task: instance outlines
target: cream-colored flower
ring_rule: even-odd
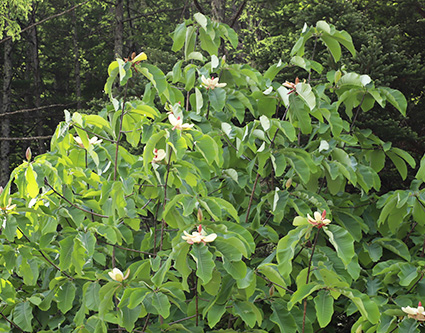
[[[194,232],[193,231],[191,235],[184,231],[183,230],[184,236],[182,236],[182,239],[187,241],[187,243],[192,244],[197,243],[201,243],[201,242],[205,244],[211,242],[212,242],[217,238],[217,234],[213,233],[208,235],[206,233],[202,228],[202,224],[197,227],[198,231]]]
[[[202,85],[206,87],[207,89],[211,89],[224,87],[228,84],[226,83],[219,83],[219,78],[217,77],[218,78],[211,77],[213,78],[206,78],[203,74],[201,77]]]
[[[295,83],[290,82],[286,81],[282,85],[286,87],[291,89],[291,91],[287,93],[290,94],[293,92],[296,92],[296,86],[300,81],[298,77],[295,79]]]
[[[408,317],[411,318],[412,318],[418,321],[425,321],[425,310],[420,301],[417,308],[413,308],[409,306],[405,307],[402,307],[402,311],[406,313],[407,313]]]
[[[123,273],[117,268],[112,268],[114,269],[110,272],[108,272],[109,276],[114,280],[118,282],[122,282],[123,280],[127,279],[130,273],[130,269],[128,269],[124,277]]]
[[[89,144],[92,145],[98,144],[102,142],[102,139],[99,139],[95,136],[90,139],[89,140]],[[74,139],[81,148],[85,148],[84,147],[82,140],[79,136],[74,137]]]
[[[16,206],[16,204],[13,204],[12,206],[12,198],[9,198],[8,205],[4,207],[1,207],[0,205],[0,210],[4,212],[7,212],[13,210]]]
[[[327,225],[332,222],[330,220],[325,218],[326,216],[326,210],[324,210],[322,214],[319,212],[317,210],[314,214],[314,218],[312,218],[308,213],[307,216],[308,222],[314,226],[317,226],[318,228],[322,228],[322,227]]]
[[[182,130],[186,130],[190,129],[194,126],[193,124],[183,123],[183,119],[180,116],[176,118],[173,113],[170,113],[168,116],[169,121],[173,127],[173,130],[178,129]]]
[[[166,155],[166,153],[164,149],[156,149],[155,147],[154,152],[154,157],[152,161],[152,163],[157,163],[164,159]]]

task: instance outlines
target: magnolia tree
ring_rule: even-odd
[[[142,53],[129,59],[118,59],[110,65],[105,90],[112,102],[97,115],[65,112],[65,120],[56,129],[49,152],[32,159],[30,150],[0,195],[1,218],[0,329],[5,332],[110,332],[208,331],[295,332],[337,331],[368,332],[415,332],[425,317],[424,308],[418,302],[425,296],[424,267],[425,195],[421,189],[425,176],[424,159],[410,188],[380,195],[380,172],[388,160],[405,179],[408,165],[415,168],[415,161],[408,153],[381,140],[369,130],[354,126],[358,113],[390,105],[405,115],[407,102],[399,91],[375,85],[369,76],[340,70],[327,70],[311,56],[304,57],[305,46],[325,45],[336,64],[344,52],[356,53],[349,35],[322,21],[311,27],[305,26],[288,62],[278,62],[262,74],[247,64],[232,64],[218,53],[226,47],[236,47],[239,39],[231,28],[199,14],[179,25],[174,32],[172,49],[183,56],[166,75]],[[279,83],[275,77],[294,65],[303,68],[305,75]],[[141,99],[130,95],[135,84],[146,87]]]

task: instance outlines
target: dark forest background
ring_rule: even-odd
[[[379,107],[358,115],[357,124],[370,128],[382,139],[410,152],[418,160],[425,151],[425,101],[423,97],[425,89],[425,0],[223,0],[112,0],[108,1],[96,0],[54,0],[34,1],[22,0],[17,2],[32,4],[28,16],[12,15],[23,31],[11,39],[5,32],[0,42],[0,75],[2,91],[0,98],[0,185],[6,185],[11,170],[22,162],[28,146],[36,156],[49,150],[49,139],[58,123],[63,119],[64,110],[97,113],[107,101],[103,90],[109,64],[116,57],[129,58],[132,53],[144,51],[148,56],[148,61],[160,67],[166,74],[178,57],[171,49],[172,43],[171,35],[176,25],[200,12],[235,29],[239,36],[239,45],[236,51],[220,50],[235,62],[245,60],[261,70],[280,60],[289,62],[291,50],[304,24],[314,25],[318,20],[324,20],[351,34],[358,53],[353,60],[347,51],[340,63],[333,63],[333,59],[319,48],[313,48],[320,60],[330,66],[369,75],[379,85],[390,86],[401,91],[408,100],[407,118],[402,117],[390,104],[384,110]],[[405,184],[393,181],[393,165],[388,165],[382,179],[382,192],[401,187]],[[280,76],[281,82],[292,81],[298,75],[302,80],[307,74],[294,67]],[[131,92],[139,95],[143,93],[144,82],[140,82]],[[4,16],[8,9],[0,8]],[[407,177],[405,185],[412,180]]]

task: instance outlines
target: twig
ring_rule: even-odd
[[[311,268],[312,261],[316,246],[318,238],[320,232],[320,228],[318,228],[314,241],[312,249],[312,251],[309,262],[308,267],[307,275],[306,280],[306,284],[308,284],[309,283]],[[305,331],[305,324],[307,305],[307,298],[304,298],[304,309],[303,314],[302,329],[302,333],[306,332]]]
[[[39,140],[48,139],[54,137],[51,135],[47,135],[49,136],[43,136],[25,137],[0,137],[0,141],[27,141],[31,140],[31,141],[35,140]]]
[[[247,0],[245,0],[241,5],[238,10],[232,18],[231,21],[230,27],[231,27],[232,29],[235,24],[240,15],[241,15],[242,11],[247,3]]]
[[[45,185],[47,185],[53,192],[64,200],[72,206],[80,210],[93,215],[96,216],[103,218],[109,218],[109,216],[102,215],[88,210],[83,208],[76,205],[70,201],[65,197],[54,189],[49,183],[45,177],[44,181]]]
[[[180,7],[176,8],[170,8],[159,10],[154,12],[141,14],[137,16],[125,19],[122,21],[125,22],[130,21],[144,17],[148,17],[152,15],[154,15],[165,12],[169,12],[182,10],[186,7]]]
[[[76,102],[71,102],[73,103],[63,104],[54,104],[46,106],[36,107],[38,108],[24,109],[18,110],[6,113],[0,114],[0,117],[10,116],[11,115],[16,114],[29,112],[38,111],[50,108],[59,107],[64,107],[72,105],[78,103]]]
[[[126,99],[128,87],[128,81],[126,82],[124,96],[122,104],[122,111],[120,117],[119,131],[117,137],[116,144],[115,159],[114,164],[115,162],[114,169],[114,182],[115,180],[116,182],[118,165],[117,166],[118,161],[119,145],[120,147],[119,142],[121,138],[123,122],[123,118],[124,116]]]
[[[75,9],[88,3],[91,0],[86,0],[85,2],[78,4],[64,11],[46,18],[42,20],[28,26],[20,31],[19,34],[21,34],[26,31],[49,20],[63,15]],[[1,44],[8,40],[12,39],[12,37],[10,36],[0,40],[0,44]]]
[[[361,107],[366,95],[366,91],[365,91],[362,97],[362,99],[359,105],[356,110],[356,112],[353,119],[351,124],[350,127],[350,133],[352,132],[355,122],[359,113],[359,111]]]
[[[169,174],[170,170],[170,166],[171,160],[172,150],[170,149],[168,161],[167,166],[167,170],[165,182],[164,187],[164,197],[163,208],[163,212],[165,211],[165,207],[167,199],[167,189]],[[163,236],[165,225],[164,215],[163,217],[162,215],[161,229],[160,240],[160,244],[159,251],[163,250],[162,249],[163,243]]]
[[[103,140],[111,142],[115,144],[116,142],[116,141],[100,135],[96,133],[86,129],[79,126],[74,123],[73,126],[78,128],[86,132],[94,135],[101,139],[103,139]]]
[[[155,254],[151,253],[142,251],[129,248],[121,246],[116,244],[112,244],[105,241],[106,242],[103,242],[104,244],[112,246],[118,248],[128,251],[144,254],[148,255],[152,255],[152,256]]]
[[[8,306],[6,306],[0,311],[0,315],[8,322],[16,328],[22,332],[26,332],[23,330],[17,325],[12,321],[7,318],[3,313],[3,312],[6,308]]]
[[[35,248],[42,256],[45,260],[60,272],[69,278],[69,279],[73,280],[75,279],[64,271],[62,270],[55,264],[39,249]],[[21,233],[26,240],[30,243],[31,243],[31,241],[24,233],[20,228],[21,227],[17,227],[17,228]]]
[[[245,223],[248,223],[249,217],[250,212],[253,199],[253,198],[258,181],[260,175],[258,172],[253,186],[253,187],[250,198],[246,215]]]
[[[194,315],[180,319],[173,322],[168,323],[168,325],[172,325],[186,320],[191,319],[197,316],[195,315],[197,314]]]
[[[200,13],[205,14],[202,8],[197,0],[193,0],[194,3],[196,7],[199,11]]]
[[[294,293],[295,292],[283,286],[272,281],[266,277],[263,276],[256,271],[253,272],[258,276],[262,278],[268,282],[272,284],[277,286],[278,287],[283,289],[290,293]]]

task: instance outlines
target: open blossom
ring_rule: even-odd
[[[92,145],[97,144],[102,142],[101,138],[99,141],[98,138],[95,136],[90,139],[89,140],[89,144]],[[74,139],[81,148],[85,148],[84,147],[82,140],[79,136],[74,137]]]
[[[307,213],[308,222],[314,226],[317,226],[318,228],[322,228],[322,227],[327,225],[332,222],[330,220],[325,218],[326,216],[326,210],[324,210],[322,214],[320,212],[316,211],[314,214],[314,218],[313,218],[308,214]]]
[[[183,119],[180,116],[176,118],[173,113],[168,114],[168,118],[170,122],[173,127],[173,130],[177,129],[182,130],[186,130],[190,129],[194,126],[193,124],[183,123]]]
[[[402,307],[402,312],[403,310],[407,314],[409,318],[412,318],[418,321],[425,321],[425,310],[420,301],[417,308],[411,308],[410,306],[404,307]]]
[[[12,206],[12,198],[9,198],[9,201],[7,206],[3,207],[0,206],[0,211],[6,212],[12,210],[16,207],[16,204],[13,204]],[[2,190],[0,193],[1,194]]]
[[[199,225],[197,229],[198,231],[194,232],[193,231],[191,235],[184,231],[183,230],[184,236],[181,237],[188,242],[186,243],[192,244],[197,243],[201,243],[201,242],[205,244],[209,242],[213,242],[217,237],[217,234],[213,233],[208,235],[206,233],[202,228],[202,225]]]
[[[127,279],[130,273],[130,269],[128,269],[124,277],[123,273],[117,268],[112,268],[114,269],[110,272],[108,272],[109,276],[114,280],[120,282],[121,282],[126,279]]]
[[[164,149],[157,149],[155,148],[153,152],[154,152],[154,157],[152,161],[152,163],[157,163],[164,159],[166,155],[166,153]]]
[[[298,77],[295,79],[295,83],[293,83],[286,81],[282,85],[290,89],[291,89],[291,91],[287,93],[290,94],[294,92],[296,92],[296,86],[300,81]]]
[[[219,78],[217,77],[218,78],[211,77],[213,78],[206,78],[203,74],[201,77],[202,85],[206,87],[207,89],[211,89],[224,87],[228,84],[226,83],[219,83]]]

